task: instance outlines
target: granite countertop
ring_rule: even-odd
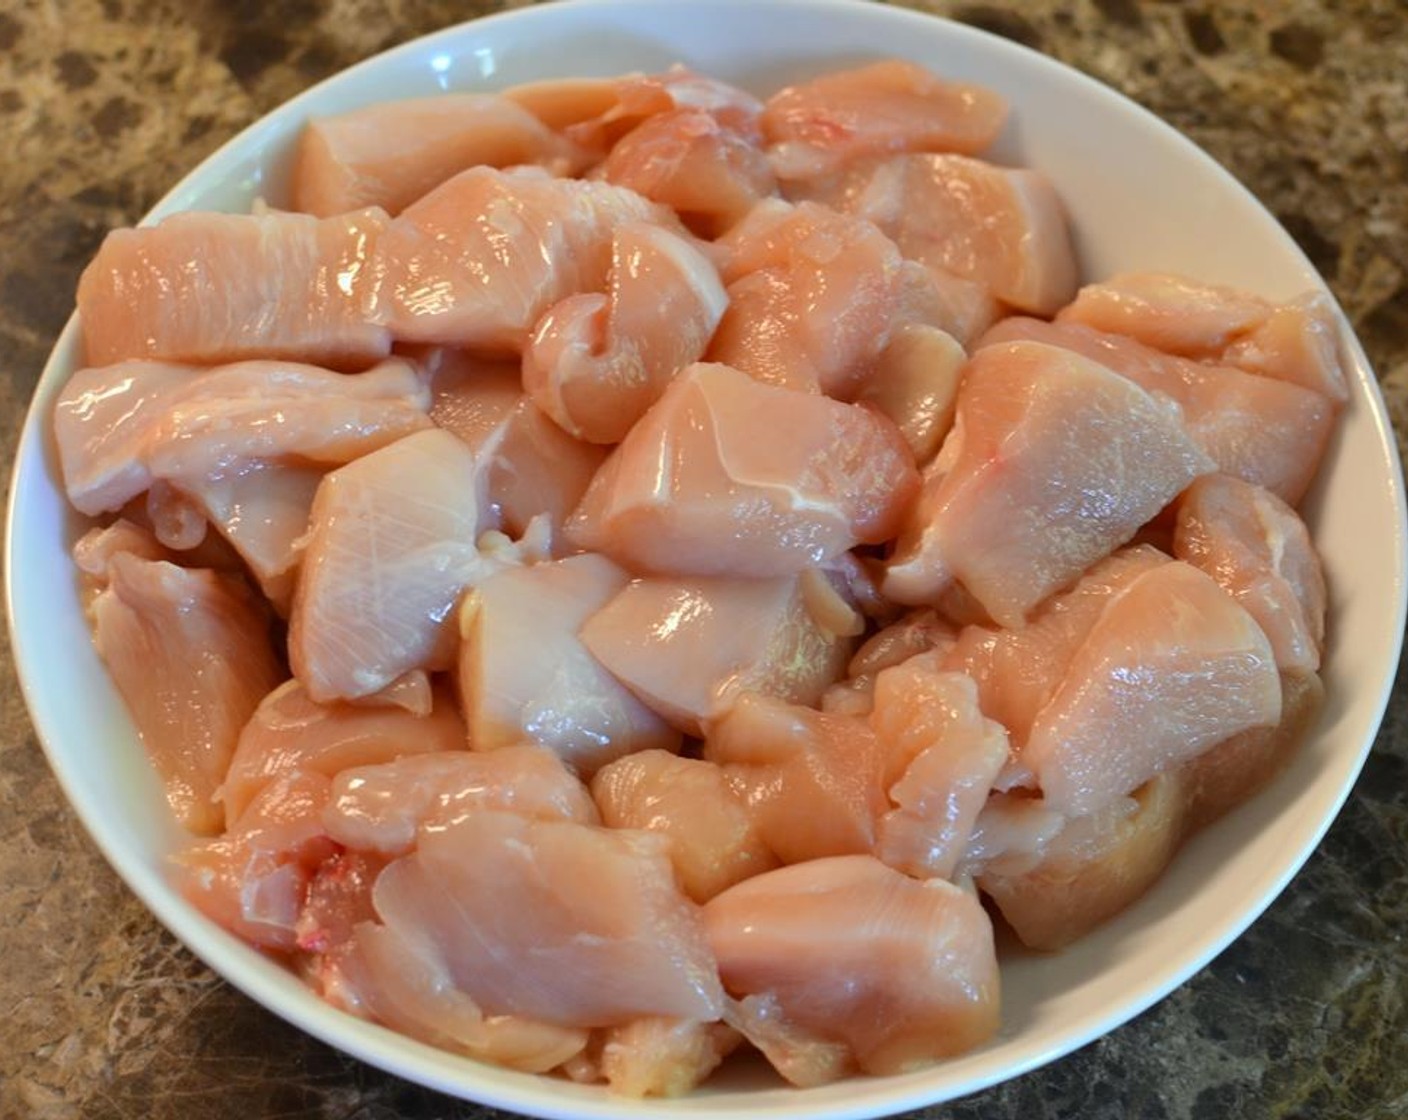
[[[235,131],[309,84],[377,50],[476,14],[518,5],[427,0],[294,0],[265,4],[196,0],[10,0],[0,7],[0,408],[7,459],[47,352],[70,310],[76,277],[108,228],[133,222],[181,175]],[[445,1098],[355,1062],[285,1025],[217,979],[157,925],[96,853],[50,774],[27,718],[5,650],[0,772],[0,1118],[484,1118],[500,1114]],[[1183,1120],[1408,1117],[1408,689],[1401,677],[1383,730],[1351,799],[1319,850],[1268,914],[1205,971],[1153,1009],[1082,1052],[1008,1084],[922,1116]],[[1041,0],[968,4],[929,0],[911,5],[954,16],[1044,50],[1129,94],[1204,145],[1275,212],[1331,283],[1378,369],[1402,443],[1408,420],[1408,12],[1401,0],[1191,0]]]

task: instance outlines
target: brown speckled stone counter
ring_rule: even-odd
[[[188,0],[7,0],[0,8],[0,409],[7,460],[44,357],[70,310],[76,276],[109,227],[134,221],[184,172],[234,132],[306,85],[378,49],[506,4],[413,0],[297,0],[270,4]],[[172,941],[106,867],[67,806],[30,730],[6,652],[0,749],[0,1117],[243,1120],[247,1118],[481,1118],[497,1115],[385,1076],[302,1035],[228,988]],[[1271,1117],[1408,1118],[1408,685],[1401,681],[1365,773],[1325,843],[1270,912],[1214,964],[1156,1008],[1077,1055],[969,1100],[922,1114],[957,1118],[1243,1120]],[[970,3],[916,3],[1036,46],[1123,90],[1193,137],[1246,183],[1282,220],[1327,277],[1360,334],[1390,399],[1402,444],[1408,416],[1408,8],[1401,0],[1176,2],[1085,0]]]

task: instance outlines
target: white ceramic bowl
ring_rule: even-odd
[[[1290,769],[1251,803],[1190,843],[1161,882],[1137,905],[1060,956],[1011,958],[1004,963],[1004,1027],[990,1044],[930,1070],[892,1079],[857,1079],[806,1091],[787,1089],[757,1069],[739,1070],[683,1101],[635,1103],[609,1098],[602,1090],[492,1068],[444,1053],[331,1010],[285,972],[203,918],[167,885],[163,858],[179,838],[123,708],[91,647],[67,550],[82,526],[64,503],[49,428],[52,405],[77,356],[77,332],[69,322],[42,377],[23,437],[14,474],[6,547],[8,609],[22,686],[50,762],[90,832],[119,873],[167,927],[228,980],[286,1020],[359,1058],[449,1093],[536,1115],[558,1117],[855,1117],[887,1114],[963,1095],[1049,1062],[1123,1023],[1183,982],[1235,938],[1279,893],[1316,845],[1347,795],[1380,722],[1400,650],[1405,610],[1405,512],[1401,476],[1385,411],[1366,360],[1352,339],[1345,344],[1354,395],[1307,510],[1332,588],[1327,709]],[[290,102],[234,139],[173,189],[147,220],[190,208],[246,210],[257,195],[279,200],[290,144],[305,118],[381,100],[451,89],[489,88],[538,78],[662,68],[676,60],[764,93],[820,70],[883,56],[907,57],[954,78],[985,83],[1012,100],[1015,117],[997,155],[1039,168],[1052,178],[1069,207],[1087,279],[1124,269],[1169,269],[1283,298],[1322,283],[1288,236],[1241,186],[1178,133],[1107,88],[1033,52],[969,28],[881,5],[819,0],[582,1],[527,9],[449,29],[358,65]]]

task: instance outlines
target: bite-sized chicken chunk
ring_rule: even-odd
[[[904,256],[983,285],[1004,303],[1035,314],[1050,315],[1069,302],[1077,288],[1077,268],[1064,208],[1049,181],[1038,170],[1005,168],[960,155],[905,155],[878,165],[863,186],[854,189],[847,203],[848,211],[871,221],[895,241]]]
[[[841,713],[824,712],[749,693],[710,728],[704,747],[705,759],[723,766],[735,791],[745,801],[759,837],[783,863],[797,863],[837,855],[869,853],[874,847],[878,819],[891,808],[885,792],[886,752],[865,720]]]
[[[1033,949],[1054,950],[1070,944],[1141,897],[1167,866],[1184,834],[1184,785],[1178,773],[1164,773],[1139,788],[1131,798],[1120,798],[1091,815],[1067,822],[1047,843],[1035,864],[1016,871],[991,869],[978,873],[977,884],[994,902],[1022,942]]]
[[[206,371],[163,362],[136,361],[78,370],[65,386],[55,409],[54,427],[66,489],[73,506],[90,515],[116,510],[160,478],[197,487],[285,456],[309,463],[340,465],[431,424],[426,415],[431,398],[414,365],[393,358],[364,373],[349,375],[291,362],[238,362]]]
[[[523,359],[523,386],[540,408],[570,434],[594,443],[618,443],[646,410],[658,400],[672,376],[702,357],[728,302],[714,265],[684,238],[647,222],[618,226],[612,238],[612,261],[607,292],[576,294],[553,306],[536,326]]]
[[[233,826],[260,791],[276,778],[296,770],[332,778],[348,768],[386,762],[412,754],[463,749],[465,740],[464,723],[451,696],[437,688],[431,711],[422,717],[397,706],[372,706],[333,702],[321,704],[311,699],[301,682],[288,680],[266,696],[243,727],[219,793],[224,808],[227,827]]]
[[[1271,492],[1221,473],[1198,480],[1179,501],[1174,542],[1175,555],[1209,574],[1246,609],[1266,634],[1282,672],[1315,673],[1319,668],[1324,639],[1326,588],[1320,563],[1305,525],[1294,511]]]
[[[1184,762],[1233,735],[1252,728],[1276,726],[1281,717],[1281,686],[1270,644],[1251,616],[1208,576],[1184,562],[1173,561],[1140,574],[1110,600],[1072,660],[1062,684],[1034,722],[1021,760],[1033,770],[1048,806],[1071,815],[1091,814],[1132,791],[1149,779]]]
[[[927,470],[924,493],[915,505],[889,564],[881,590],[896,601],[918,605],[932,602],[956,578],[1001,626],[1019,626],[1040,601],[1074,581],[1087,567],[1126,542],[1190,482],[1214,466],[1185,435],[1176,409],[1101,366],[1063,349],[1033,342],[984,347],[966,365],[950,442]]]
[[[663,751],[651,750],[628,755],[601,769],[592,781],[591,791],[605,824],[614,828],[642,829],[661,833],[670,839],[669,854],[685,893],[701,904],[735,883],[776,866],[778,861],[760,838],[745,803],[731,790],[726,773],[717,764],[697,759],[680,758]]]
[[[873,677],[882,670],[901,663],[916,655],[934,650],[946,653],[957,640],[957,634],[953,626],[929,609],[911,611],[899,620],[877,631],[861,645],[847,666],[847,675],[852,678]]]
[[[107,587],[92,602],[94,643],[134,721],[148,755],[164,783],[167,800],[178,822],[191,831],[205,835],[220,830],[224,812],[214,798],[234,752],[241,729],[282,675],[270,638],[268,614],[240,579],[206,570],[180,568],[170,563],[121,552],[107,561]]]
[[[385,229],[379,258],[384,269],[389,326],[396,339],[519,353],[534,325],[552,305],[572,294],[600,290],[609,271],[613,228],[628,221],[653,221],[672,226],[670,213],[629,190],[602,183],[476,168],[458,174],[409,207]]]
[[[536,516],[545,515],[554,542],[606,457],[607,450],[574,438],[547,417],[523,391],[519,364],[481,362],[461,352],[451,351],[439,355],[433,379],[432,422],[460,437],[475,453],[482,501],[492,525],[515,537],[523,535]]]
[[[350,849],[390,856],[405,854],[414,848],[417,831],[423,826],[439,827],[470,813],[488,810],[511,812],[530,819],[565,820],[591,825],[601,821],[587,790],[554,752],[534,745],[524,744],[487,752],[447,749],[404,755],[390,761],[344,767],[335,776],[322,820],[331,838]]]
[[[892,422],[863,408],[822,397],[763,384],[727,366],[699,363],[679,373],[661,398],[631,430],[594,479],[567,529],[576,546],[605,553],[632,570],[661,573],[761,577],[792,574],[839,556],[858,543],[877,543],[893,536],[919,485],[911,456]]]
[[[209,364],[254,359],[297,361],[348,369],[362,368],[388,355],[391,344],[377,263],[387,220],[384,212],[373,209],[325,219],[274,210],[264,214],[178,213],[153,226],[112,231],[79,281],[77,303],[88,363],[98,367],[136,358]]]
[[[581,626],[581,641],[597,660],[652,709],[686,734],[700,735],[706,723],[723,715],[743,692],[756,692],[804,704],[814,703],[847,661],[851,637],[863,624],[826,574],[812,571],[796,577],[757,579],[700,578],[692,579],[646,578],[633,580]]]
[[[627,690],[577,636],[582,624],[626,586],[630,576],[603,556],[584,554],[561,560],[505,570],[481,582],[466,598],[460,613],[459,683],[472,748],[490,750],[532,741],[558,752],[577,772],[589,777],[602,765],[632,751],[656,748],[678,751],[681,735]]]
[[[314,118],[305,125],[296,148],[291,190],[294,209],[325,217],[375,205],[395,215],[457,173],[476,166],[540,165],[562,175],[582,167],[585,155],[523,107],[499,96],[470,93],[444,93],[433,96],[377,103],[332,116]]]
[[[503,565],[481,554],[476,543],[483,515],[473,482],[476,465],[474,453],[448,431],[430,430],[410,436],[328,474],[319,487],[312,513],[312,524],[291,618],[289,647],[292,669],[314,700],[350,699],[375,693],[411,669],[442,670],[453,665],[457,643],[454,611],[464,590]]]
[[[1336,406],[1322,394],[1288,382],[1250,374],[1231,367],[1203,363],[1165,354],[1124,336],[1103,333],[1075,322],[1048,323],[1016,316],[1000,322],[983,336],[980,346],[1026,340],[1067,348],[1178,404],[1188,437],[1226,473],[1267,488],[1293,506],[1298,504],[1315,475],[1334,426]]]
[[[946,81],[914,63],[892,60],[826,74],[782,90],[769,99],[761,121],[774,169],[781,180],[812,179],[839,171],[849,162],[878,154],[911,151],[981,152],[993,142],[1005,123],[1008,105],[998,94],[980,86]]]
[[[728,284],[728,306],[709,351],[710,360],[731,366],[769,384],[848,399],[855,396],[887,343],[904,295],[901,255],[893,243],[869,223],[806,201],[794,207],[775,201],[759,206],[720,242],[727,253],[722,275]]]
[[[773,997],[780,1018],[799,1031],[823,1041],[845,1044],[861,1070],[876,1074],[902,1073],[970,1048],[990,1037],[998,1027],[999,984],[991,925],[976,896],[940,880],[916,881],[866,855],[829,858],[784,868],[747,880],[713,899],[704,907],[704,921],[725,987],[731,995]]]
[[[288,952],[297,948],[299,918],[305,904],[309,887],[320,864],[332,856],[337,848],[324,831],[320,815],[328,797],[329,784],[326,775],[293,771],[283,774],[260,792],[223,836],[199,842],[174,855],[177,889],[203,913],[258,947]]]
[[[888,865],[918,878],[952,878],[964,854],[975,823],[996,778],[1009,757],[1007,731],[980,711],[975,682],[964,673],[939,671],[939,654],[927,653],[881,671],[876,678],[871,724],[886,749],[887,794],[894,806],[878,821],[875,854]]]
[[[1279,305],[1251,293],[1164,273],[1126,273],[1082,288],[1071,305],[1060,312],[1057,320],[1080,323],[1099,331],[1123,335],[1170,354],[1219,363],[1297,384],[1341,403],[1348,399],[1348,389],[1338,353],[1338,330],[1332,303],[1323,293],[1311,292]]]
[[[377,881],[373,898],[382,923],[414,947],[416,955],[438,959],[451,982],[489,1015],[520,1015],[565,1027],[612,1027],[647,1015],[708,1021],[719,1019],[723,1001],[716,969],[696,908],[678,892],[664,838],[645,832],[601,829],[563,821],[534,821],[515,814],[485,810],[466,814],[438,827],[420,830],[415,852],[392,863]]]
[[[715,114],[696,109],[682,109],[651,116],[617,142],[594,174],[611,183],[631,189],[645,197],[673,208],[686,224],[704,236],[718,236],[742,219],[756,203],[776,193],[776,182],[767,156],[748,136],[723,125]]]

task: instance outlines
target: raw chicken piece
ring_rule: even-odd
[[[326,988],[340,1006],[414,1038],[494,1064],[533,1073],[544,1073],[568,1061],[585,1048],[589,1032],[516,1015],[486,1014],[457,983],[444,956],[433,942],[411,930],[404,933],[373,922],[359,923],[347,951],[339,955]]]
[[[705,759],[723,766],[736,793],[745,800],[759,838],[783,863],[797,863],[835,855],[869,853],[875,843],[877,820],[889,809],[884,778],[886,750],[863,720],[850,716],[820,711],[749,693],[709,729],[704,748]]]
[[[804,704],[814,703],[850,656],[849,625],[838,624],[828,611],[814,607],[826,592],[807,588],[819,575],[752,580],[705,578],[685,580],[649,578],[634,580],[582,625],[580,639],[593,656],[649,707],[686,734],[699,735],[707,723],[725,713],[743,692],[754,691]]]
[[[434,402],[430,414],[434,423],[456,434],[476,453],[482,501],[496,527],[515,537],[524,535],[533,519],[545,513],[553,540],[558,540],[564,522],[580,500],[608,451],[570,436],[542,412],[523,392],[519,365],[482,363],[458,351],[443,355],[433,379]]]
[[[261,948],[290,952],[298,946],[297,925],[314,872],[337,850],[322,828],[321,812],[328,795],[328,780],[324,775],[291,771],[264,788],[225,835],[193,845],[173,857],[177,887],[191,903],[223,927]]]
[[[1198,480],[1179,501],[1174,542],[1174,554],[1207,573],[1246,609],[1267,635],[1281,671],[1308,674],[1318,672],[1324,641],[1326,589],[1320,563],[1306,527],[1294,511],[1271,492],[1221,473]]]
[[[438,689],[431,714],[421,717],[394,706],[358,706],[340,702],[316,703],[297,680],[288,680],[266,696],[244,726],[218,795],[224,806],[227,827],[233,826],[260,791],[276,778],[296,770],[332,778],[344,770],[425,752],[463,749],[465,729],[452,697]]]
[[[484,581],[466,597],[460,613],[459,684],[472,748],[489,751],[531,741],[555,750],[574,770],[587,778],[604,764],[633,751],[655,748],[678,751],[681,736],[628,691],[578,638],[579,627],[627,584],[629,576],[604,556],[584,554],[552,562],[505,570]]]
[[[239,362],[207,371],[164,363],[137,361],[79,370],[66,385],[55,408],[55,432],[67,494],[77,509],[90,515],[118,509],[159,478],[190,485],[253,466],[253,461],[292,456],[314,463],[341,464],[431,424],[425,415],[431,399],[413,364],[393,358],[362,374],[348,375],[290,362]]]
[[[79,281],[77,301],[88,363],[98,367],[136,358],[212,364],[250,359],[297,361],[348,369],[362,368],[388,355],[390,346],[377,263],[387,219],[384,212],[373,209],[326,219],[285,212],[244,215],[196,212],[174,214],[156,226],[112,231]]]
[[[1101,366],[1066,350],[1034,342],[986,346],[965,367],[955,426],[941,454],[927,469],[924,493],[914,507],[889,562],[882,590],[895,601],[917,605],[932,602],[955,577],[1001,626],[1018,627],[1036,605],[1127,540],[1194,479],[1214,466],[1185,435],[1176,409]]]
[[[314,118],[305,125],[296,148],[292,187],[293,209],[325,217],[373,205],[395,215],[458,172],[477,166],[544,165],[556,174],[571,174],[582,167],[584,155],[519,104],[498,96],[469,93],[444,93],[432,96],[379,103],[329,117]]]
[[[553,306],[536,326],[523,359],[522,384],[535,403],[567,433],[593,443],[616,444],[658,398],[675,373],[701,358],[729,301],[713,264],[684,238],[649,223],[630,223],[614,230],[608,292],[576,294]]]
[[[318,491],[290,624],[289,649],[293,671],[316,702],[374,694],[410,669],[441,670],[453,665],[457,641],[454,612],[463,591],[503,564],[480,553],[476,545],[482,514],[473,481],[476,465],[474,454],[451,433],[433,429],[404,438],[327,475]]]
[[[323,820],[329,835],[348,848],[390,855],[401,855],[413,849],[418,829],[424,826],[439,827],[469,813],[487,810],[510,812],[532,819],[565,820],[591,825],[601,821],[587,790],[554,752],[527,743],[489,752],[454,750],[405,755],[392,761],[344,768],[335,778]]]
[[[696,908],[677,891],[664,838],[643,832],[597,829],[570,822],[528,820],[515,814],[484,810],[467,814],[441,826],[421,830],[416,851],[390,865],[377,882],[373,899],[383,923],[415,947],[415,955],[441,961],[450,981],[488,1014],[521,1015],[566,1027],[612,1027],[646,1015],[708,1021],[719,1018],[723,1004],[717,973]]]
[[[725,987],[732,996],[771,995],[782,1020],[820,1039],[848,1045],[862,1071],[875,1074],[902,1073],[970,1048],[992,1036],[998,1025],[998,975],[990,922],[975,896],[940,880],[916,881],[867,856],[842,856],[780,869],[743,882],[709,902],[703,917]]]
[[[1048,806],[1071,816],[1096,812],[1165,770],[1171,769],[1235,734],[1252,728],[1276,726],[1281,716],[1281,687],[1270,645],[1258,625],[1209,576],[1179,560],[1140,574],[1109,601],[1071,662],[1063,682],[1034,722],[1021,759],[1035,774]]]
[[[167,800],[179,823],[194,833],[209,834],[220,830],[224,815],[213,799],[234,751],[239,733],[262,699],[282,676],[270,639],[267,615],[240,579],[205,570],[186,569],[123,552],[107,560],[108,586],[93,601],[94,642],[131,714],[147,752],[164,783]]]
[[[475,168],[457,175],[415,203],[388,226],[380,244],[380,260],[385,271],[390,327],[397,339],[503,352],[520,352],[533,326],[550,306],[575,293],[601,289],[609,269],[612,230],[626,221],[654,221],[667,226],[675,224],[669,212],[628,190],[607,184]]]
[[[891,336],[856,399],[871,403],[898,426],[916,461],[921,466],[932,460],[952,425],[962,369],[968,357],[962,347],[947,331],[923,324],[913,323],[900,326]]]
[[[828,74],[782,90],[769,99],[761,121],[775,172],[783,180],[816,178],[832,173],[861,158],[886,152],[925,151],[981,152],[993,142],[1005,123],[1008,105],[998,94],[979,86],[945,81],[910,62],[892,60]]]
[[[982,711],[1005,727],[1017,752],[1024,746],[1038,712],[1048,703],[1066,676],[1071,660],[1112,598],[1142,574],[1170,561],[1168,556],[1151,546],[1141,545],[1124,548],[1093,565],[1072,588],[1049,599],[1038,608],[1025,626],[1005,630],[976,624],[964,627],[943,657],[943,668],[961,671],[976,680]]]
[[[767,156],[745,136],[721,125],[716,116],[701,110],[683,109],[652,116],[618,141],[594,174],[614,184],[634,190],[645,197],[675,209],[685,223],[704,236],[718,236],[742,219],[757,202],[776,193],[776,182]]]
[[[1338,357],[1338,333],[1333,305],[1325,294],[1313,291],[1279,306],[1242,290],[1201,283],[1178,275],[1158,273],[1120,274],[1102,283],[1083,287],[1072,304],[1059,313],[1058,321],[1080,323],[1099,331],[1123,335],[1166,353],[1215,362],[1297,384],[1343,404],[1348,398],[1346,379]]]
[[[718,765],[697,759],[679,758],[664,751],[650,750],[626,756],[601,769],[594,778],[590,789],[607,827],[641,829],[662,833],[670,839],[669,853],[684,892],[697,902],[704,902],[736,882],[777,866],[778,862],[760,838],[744,803],[731,790],[725,773]]]
[[[1325,691],[1319,676],[1313,673],[1281,672],[1282,708],[1280,721],[1275,727],[1250,729],[1225,740],[1186,763],[1179,773],[1184,790],[1186,827],[1189,832],[1215,820],[1250,798],[1281,770],[1320,713]]]
[[[758,207],[720,242],[727,254],[723,274],[728,286],[728,306],[709,352],[710,360],[730,365],[768,384],[830,395],[842,399],[853,398],[888,341],[902,295],[901,256],[894,244],[871,224],[805,201],[793,208],[775,200]]]
[[[893,423],[861,407],[763,384],[729,367],[701,362],[680,372],[660,399],[634,427],[598,473],[568,525],[568,537],[577,547],[607,553],[632,570],[664,573],[758,577],[786,575],[826,562],[858,544],[883,542],[895,533],[919,485],[912,459]]]
[[[207,522],[215,527],[242,557],[266,597],[281,615],[288,616],[302,553],[302,539],[307,531],[314,497],[326,471],[320,467],[303,466],[272,460],[255,460],[242,469],[216,476],[183,480],[180,488]]]
[[[613,1093],[630,1098],[658,1097],[669,1098],[681,1097],[702,1083],[741,1042],[740,1035],[724,1023],[657,1018],[640,1019],[606,1030],[601,1055],[601,1071]]]
[[[499,96],[526,109],[551,129],[559,131],[593,120],[616,108],[620,101],[617,78],[569,78],[544,80],[518,84],[499,91]]]
[[[750,141],[760,141],[759,121],[764,105],[744,90],[677,65],[657,74],[628,74],[610,81],[615,100],[590,117],[584,115],[564,128],[567,135],[575,142],[605,151],[652,117],[679,111],[693,111],[707,114],[723,128]],[[571,88],[582,97],[575,109],[578,114],[604,101],[599,90],[572,80],[562,83],[539,83],[532,91],[532,100],[544,104],[555,85]]]
[[[1062,347],[1099,363],[1148,390],[1174,400],[1182,410],[1183,424],[1194,443],[1213,459],[1221,471],[1265,487],[1290,504],[1296,506],[1316,472],[1335,422],[1335,407],[1326,397],[1297,385],[1218,366],[1167,355],[1122,336],[1098,332],[1075,322],[1049,323],[1014,316],[996,325],[980,341],[980,346],[1024,340]]]
[[[871,725],[888,754],[888,794],[895,807],[879,818],[874,854],[889,866],[918,878],[952,878],[997,775],[1008,760],[1007,731],[979,711],[977,687],[971,678],[962,673],[938,671],[939,655],[930,652],[881,671],[876,678]]]
[[[1171,273],[1121,273],[1101,282],[1083,286],[1069,306],[1060,310],[1057,321],[1080,323],[1102,332],[1124,335],[1166,353],[1201,359],[1217,359],[1233,340],[1260,325],[1272,306],[1258,295],[1232,288],[1212,285]]]
[[[1064,209],[1051,183],[1039,171],[1001,167],[962,155],[903,155],[878,165],[865,185],[848,200],[848,212],[871,221],[896,242],[904,256],[984,286],[1005,303],[1034,314],[1050,315],[1068,303],[1077,290],[1078,273]]]
[[[1179,773],[1164,773],[1145,784],[1129,798],[1118,799],[1091,815],[1073,820],[1045,844],[1045,850],[1035,865],[1011,872],[990,869],[978,873],[978,887],[993,900],[1021,941],[1031,949],[1054,950],[1067,946],[1141,897],[1167,866],[1183,837],[1185,788]]]

